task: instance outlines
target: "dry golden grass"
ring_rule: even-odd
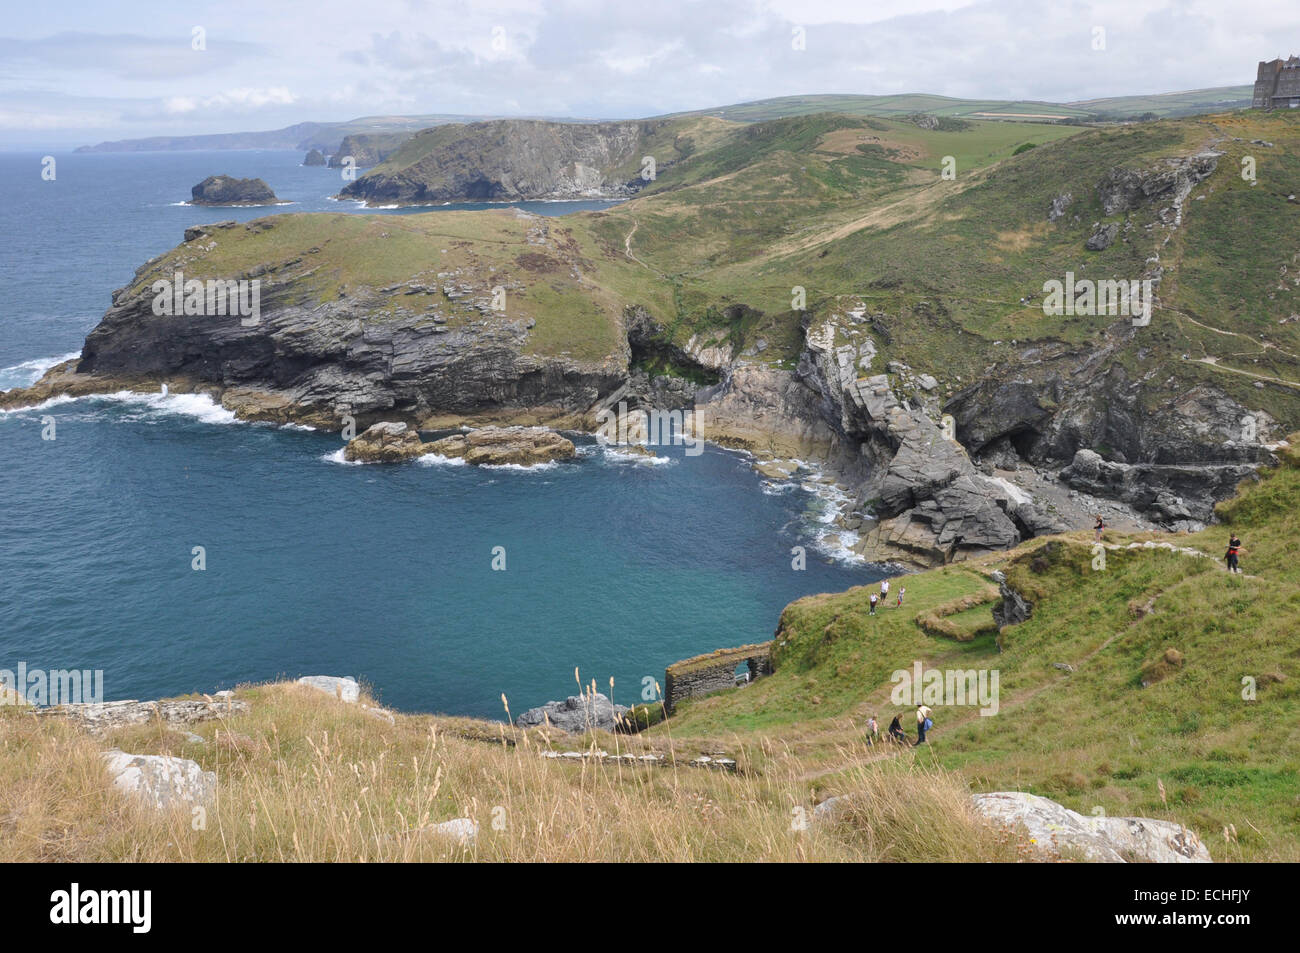
[[[767,741],[734,772],[687,766],[699,748],[676,749],[670,737],[656,742],[670,757],[660,766],[542,757],[551,746],[543,732],[520,732],[501,724],[398,714],[392,724],[303,686],[281,684],[241,689],[252,710],[194,726],[204,744],[164,725],[134,726],[95,739],[60,719],[35,718],[10,705],[0,712],[0,860],[13,861],[694,861],[939,861],[1016,859],[1012,838],[983,824],[967,807],[967,788],[957,777],[919,764],[909,754],[892,762],[864,765],[837,779],[838,790],[853,793],[852,809],[831,821],[813,820],[814,797],[801,762]],[[113,789],[99,753],[111,747],[142,754],[169,754],[193,759],[218,776],[218,799],[203,813],[183,808],[167,814],[142,807]],[[480,825],[478,839],[465,844],[429,831],[432,824],[467,816]],[[588,741],[611,753],[648,750],[638,737],[602,735]],[[570,750],[583,742],[568,739],[554,750]]]

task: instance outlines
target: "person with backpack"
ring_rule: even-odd
[[[932,710],[923,704],[918,704],[917,709],[917,746],[926,742],[926,732],[932,729],[933,723],[930,717]]]
[[[1096,541],[1101,543],[1105,526],[1104,519],[1100,513],[1096,515],[1096,522],[1094,528]]]
[[[1234,531],[1231,535],[1225,556],[1228,572],[1241,573],[1238,562],[1238,558],[1242,550],[1241,541]]]

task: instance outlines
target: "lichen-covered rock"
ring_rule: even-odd
[[[614,704],[603,694],[597,693],[580,696],[571,696],[563,701],[551,701],[542,706],[526,711],[516,718],[515,726],[523,728],[536,727],[547,724],[570,733],[580,734],[590,729],[609,731],[615,731],[628,707]]]
[[[425,452],[449,458],[464,459],[467,463],[479,465],[513,465],[526,466],[572,458],[576,455],[576,448],[570,440],[546,428],[526,427],[487,427],[448,437],[425,445]]]
[[[279,201],[271,189],[261,178],[238,179],[224,175],[215,175],[207,178],[192,188],[191,204],[209,206],[240,206],[273,204]]]
[[[432,445],[426,444],[421,440],[419,434],[401,422],[381,422],[373,425],[350,441],[344,449],[344,459],[350,462],[383,463],[401,462],[432,452],[437,452]]]
[[[95,734],[101,734],[111,729],[132,725],[163,722],[173,727],[222,718],[249,711],[248,702],[226,697],[218,700],[188,700],[148,701],[124,700],[100,703],[71,704],[35,709],[35,714],[41,717],[64,717]]]
[[[352,677],[344,677],[317,675],[299,677],[297,684],[305,685],[337,698],[348,704],[356,703],[360,696],[360,686]]]
[[[157,809],[164,810],[180,806],[208,804],[216,793],[216,776],[214,772],[204,771],[195,761],[167,756],[130,754],[114,749],[103,754],[115,787],[125,794],[139,798]]]
[[[996,792],[972,795],[972,803],[978,813],[1000,825],[1008,827],[1023,826],[1038,847],[1077,851],[1090,860],[1102,862],[1203,863],[1213,862],[1209,852],[1194,832],[1176,823],[1154,819],[1098,816],[1086,817],[1046,798],[1019,792]]]

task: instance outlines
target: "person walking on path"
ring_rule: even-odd
[[[873,714],[867,724],[867,729],[866,740],[868,745],[874,747],[879,737],[879,731],[877,717]]]
[[[888,604],[887,603],[890,586],[890,581],[886,578],[881,581],[880,588],[880,601],[882,605]]]
[[[1094,526],[1096,541],[1101,542],[1105,526],[1104,520],[1101,514],[1097,514],[1095,526]]]
[[[1235,533],[1232,532],[1225,556],[1228,572],[1241,573],[1238,562],[1238,558],[1242,550],[1241,541]]]
[[[875,616],[879,596],[873,592],[870,596],[870,610],[869,615]]]
[[[901,586],[900,585],[897,597],[897,603],[896,607],[901,608],[903,604],[904,596],[906,591],[905,587]]]
[[[932,722],[930,721],[931,709],[923,704],[918,704],[916,713],[917,717],[917,745],[925,744],[928,727],[932,727]]]

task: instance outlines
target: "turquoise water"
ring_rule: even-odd
[[[764,482],[738,454],[710,448],[697,457],[669,447],[657,465],[626,459],[578,435],[579,459],[530,470],[473,468],[423,461],[388,467],[343,465],[339,436],[242,422],[200,397],[120,394],[0,415],[0,667],[103,669],[106,698],[150,698],[301,674],[349,674],[372,684],[383,701],[402,709],[496,717],[505,693],[514,712],[575,691],[574,669],[625,704],[638,699],[646,676],[662,681],[664,665],[691,654],[770,637],[783,605],[806,593],[839,590],[881,577],[875,567],[837,562],[812,547],[833,503],[810,485]],[[39,155],[0,155],[0,292],[0,389],[28,383],[56,358],[74,352],[136,265],[176,244],[188,224],[296,211],[357,211],[357,205],[327,199],[342,183],[336,170],[302,169],[297,153],[57,155],[57,179],[42,181]],[[180,205],[196,181],[216,172],[264,178],[289,205],[273,209],[199,209]],[[526,203],[534,211],[557,214],[608,203]],[[809,546],[806,572],[790,568],[794,545]],[[56,440],[41,440],[44,416],[55,418]],[[506,569],[492,570],[494,547],[505,547]],[[195,546],[205,549],[206,570],[192,569]]]

